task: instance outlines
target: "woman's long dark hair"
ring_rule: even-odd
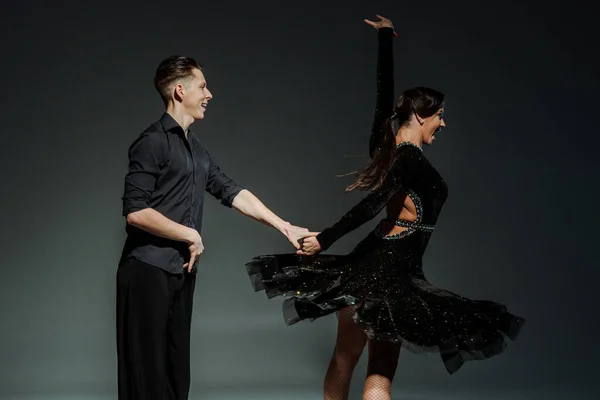
[[[444,94],[433,89],[422,87],[416,87],[405,91],[398,99],[393,115],[385,121],[382,127],[383,133],[380,143],[375,144],[376,148],[372,156],[370,163],[363,169],[357,173],[357,178],[355,182],[347,187],[345,191],[350,191],[355,189],[366,190],[377,190],[383,186],[391,166],[395,158],[397,150],[394,128],[394,120],[398,123],[399,128],[406,124],[410,121],[412,114],[418,114],[421,118],[426,118],[432,116],[441,108],[444,101]]]

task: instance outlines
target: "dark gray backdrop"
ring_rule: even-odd
[[[114,316],[115,269],[125,234],[120,202],[128,145],[146,126],[160,116],[163,106],[151,82],[159,60],[175,53],[196,57],[204,64],[209,87],[214,94],[205,119],[193,127],[227,173],[258,195],[271,209],[289,221],[318,231],[334,222],[362,196],[342,193],[349,179],[334,177],[363,165],[366,152],[375,96],[376,32],[361,20],[379,13],[392,19],[400,36],[395,42],[396,90],[423,84],[447,93],[447,127],[427,153],[450,185],[450,196],[426,256],[426,272],[431,282],[467,296],[497,300],[528,320],[521,337],[504,355],[485,362],[468,363],[456,376],[448,377],[439,359],[402,353],[394,393],[446,398],[455,392],[461,398],[508,398],[506,392],[526,398],[582,398],[596,389],[597,324],[597,171],[597,39],[591,4],[505,1],[492,3],[432,0],[427,2],[377,1],[277,2],[178,2],[176,6],[141,4],[46,5],[29,2],[7,6],[0,17],[2,97],[2,139],[0,162],[2,173],[1,279],[0,392],[7,400],[37,393],[63,399],[72,394],[114,398],[116,382]],[[203,235],[206,250],[201,259],[193,328],[193,398],[209,393],[222,400],[252,389],[258,398],[317,398],[334,341],[335,317],[285,328],[280,313],[280,303],[252,293],[243,265],[254,255],[290,250],[284,238],[209,199]],[[347,252],[374,225],[373,221],[334,245],[331,252]],[[359,393],[365,366],[361,362],[353,391]]]

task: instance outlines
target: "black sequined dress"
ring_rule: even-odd
[[[449,373],[455,373],[467,360],[484,359],[503,352],[508,338],[515,340],[524,320],[509,313],[504,305],[487,300],[472,300],[434,286],[426,280],[422,267],[422,258],[447,195],[447,184],[418,147],[409,143],[401,143],[384,187],[369,194],[331,227],[323,230],[317,238],[324,251],[342,236],[376,217],[395,196],[409,196],[416,206],[417,218],[414,222],[398,220],[394,223],[408,229],[393,236],[382,235],[378,226],[347,255],[321,254],[309,257],[292,254],[265,255],[254,258],[246,267],[255,291],[264,290],[270,299],[279,295],[288,297],[283,303],[284,320],[288,326],[302,320],[312,320],[335,312],[348,306],[355,307],[354,318],[369,338],[402,343],[402,346],[416,352],[439,352]],[[393,111],[394,101],[393,86],[392,29],[379,29],[378,82],[377,110],[370,142],[370,154],[375,149],[382,134],[381,125]]]

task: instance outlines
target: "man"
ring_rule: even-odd
[[[190,382],[190,333],[197,260],[204,248],[201,237],[202,215],[205,191],[221,201],[223,205],[234,208],[243,214],[278,230],[298,249],[298,239],[314,234],[305,229],[293,226],[270,211],[257,197],[225,175],[188,127],[195,121],[203,118],[212,95],[208,89],[202,68],[195,60],[187,57],[173,56],[160,63],[155,76],[155,86],[165,103],[166,111],[159,120],[146,129],[133,143],[129,150],[129,170],[126,176],[123,200],[123,213],[127,221],[127,238],[117,272],[117,327],[118,391],[120,400],[183,400],[188,398]]]

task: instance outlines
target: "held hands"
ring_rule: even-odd
[[[192,269],[195,262],[204,250],[203,242],[199,233],[194,229],[190,229],[190,235],[186,242],[187,242],[190,253],[190,261],[184,264],[183,268],[188,270],[190,273]]]
[[[311,256],[316,254],[321,251],[321,247],[316,237],[318,233],[314,233],[314,235],[305,237],[299,240],[301,247],[295,254],[302,255]]]
[[[287,223],[283,230],[283,233],[297,250],[296,254],[303,255],[313,255],[320,251],[320,246],[316,238],[319,232],[311,232],[306,228],[295,226]]]
[[[306,228],[296,226],[286,223],[283,229],[283,233],[292,245],[299,251],[300,247],[299,240],[308,236],[315,236],[319,233],[311,232]]]
[[[373,21],[366,19],[363,20],[369,25],[372,26],[378,30],[378,29],[383,28],[394,28],[392,21],[380,15],[376,14],[376,17],[380,20],[378,21]],[[397,36],[398,35],[394,32],[395,36]]]

